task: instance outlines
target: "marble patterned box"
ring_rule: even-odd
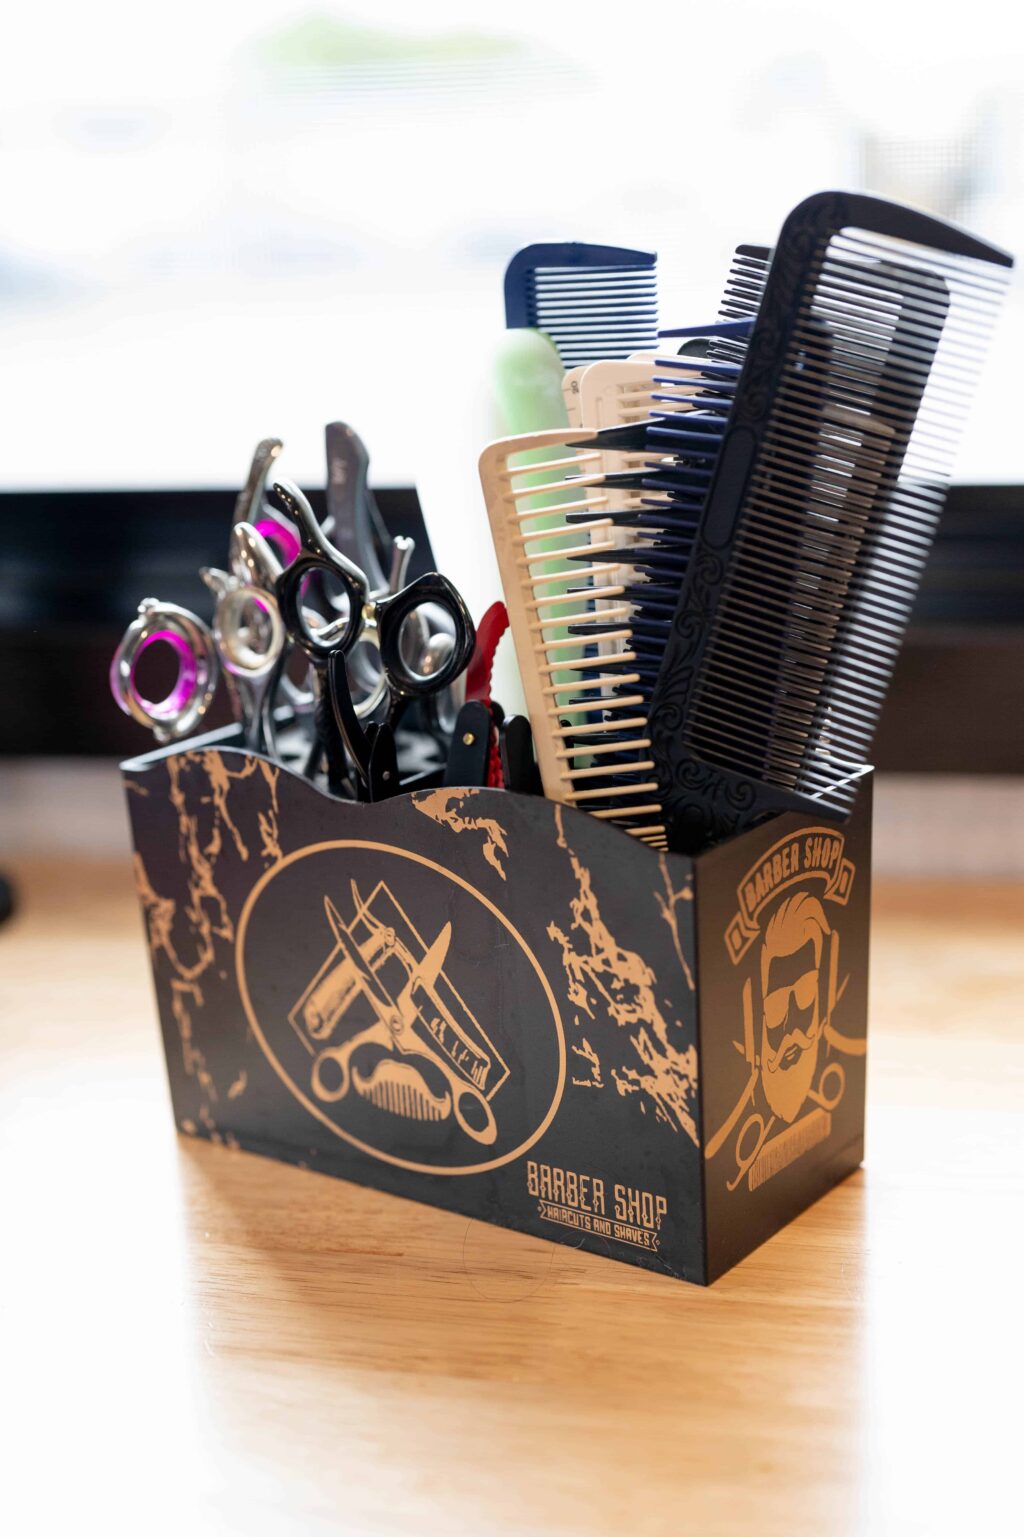
[[[656,853],[601,821],[544,799],[488,790],[437,789],[366,806],[335,800],[281,766],[246,752],[230,728],[123,764],[140,893],[176,1120],[179,1130],[697,1282],[709,1283],[859,1164],[863,1138],[870,873],[870,775],[845,827],[787,813],[696,858]]]

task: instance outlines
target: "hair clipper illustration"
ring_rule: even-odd
[[[351,1092],[389,1114],[419,1121],[440,1121],[452,1116],[463,1132],[479,1144],[492,1145],[498,1133],[491,1101],[509,1074],[507,1067],[444,972],[453,930],[447,921],[429,944],[421,938],[385,883],[380,882],[367,900],[351,882],[355,916],[347,926],[329,896],[323,904],[334,939],[334,946],[287,1017],[313,1058],[311,1086],[318,1101],[335,1104]]]

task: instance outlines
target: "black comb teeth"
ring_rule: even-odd
[[[693,850],[784,808],[844,816],[850,810],[943,501],[956,435],[1011,263],[1008,257],[943,224],[871,199],[825,194],[800,206],[786,223],[772,261],[651,704],[650,734],[672,847]],[[735,263],[725,306],[734,315],[756,299],[760,263],[744,259],[738,276]]]
[[[756,316],[762,299],[770,267],[772,252],[766,247],[743,245],[737,248],[732,262],[720,311],[722,319],[751,319]],[[728,342],[723,340],[715,344],[712,356],[729,356]]]

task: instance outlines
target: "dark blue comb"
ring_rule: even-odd
[[[656,254],[648,252],[576,242],[531,245],[518,252],[509,263],[504,278],[506,325],[510,328],[534,328],[550,336],[566,369],[605,359],[626,359],[632,352],[653,350],[657,336]]]

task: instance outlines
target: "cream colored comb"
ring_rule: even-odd
[[[576,425],[596,430],[624,425],[645,419],[651,415],[654,371],[653,354],[647,360],[602,360],[574,372],[580,376],[575,383]],[[648,451],[604,451],[600,451],[600,469],[605,475],[642,470],[652,457]],[[624,511],[639,509],[644,495],[642,491],[617,487],[608,489],[609,510]],[[625,525],[618,528],[618,543],[625,549],[637,541],[637,531]],[[603,656],[613,655],[616,642],[600,640],[597,651]],[[597,585],[612,585],[613,577],[597,580]],[[630,572],[627,579],[633,580],[634,573]],[[598,602],[599,609],[607,606]]]
[[[585,424],[582,419],[580,405],[580,387],[582,378],[592,365],[582,364],[566,371],[562,384],[562,392],[570,428],[577,428]]]
[[[505,439],[488,446],[480,458],[480,473],[546,796],[622,825],[629,833],[657,847],[664,847],[664,832],[645,728],[644,700],[629,664],[637,660],[630,647],[629,604],[622,602],[628,565],[603,558],[622,547],[621,531],[608,516],[602,452],[574,447],[592,436],[591,430],[555,430]],[[615,785],[596,785],[608,772],[601,759],[614,754]],[[601,742],[611,732],[616,740]]]
[[[651,414],[654,390],[654,362],[652,358],[637,361],[613,360],[594,363],[584,370],[578,386],[580,425],[597,429],[645,419]],[[641,453],[630,456],[642,463],[646,455]],[[619,460],[627,456],[615,455]]]

